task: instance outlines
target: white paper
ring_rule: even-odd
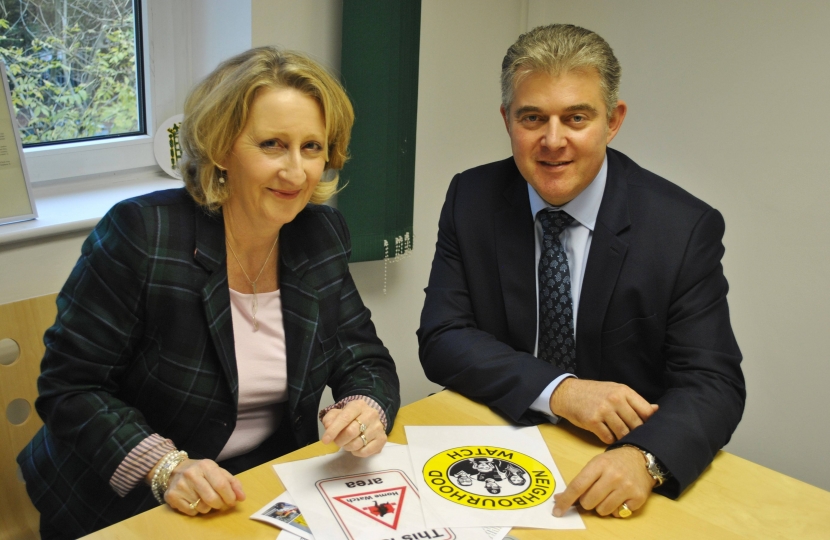
[[[491,540],[481,527],[450,530],[439,525],[425,527],[418,492],[414,483],[407,446],[385,447],[382,453],[362,459],[344,452],[298,461],[274,465],[274,469],[302,512],[313,534],[318,538],[328,540],[408,540],[418,538],[428,538],[432,540]]]
[[[502,540],[508,533],[511,529],[508,527],[503,528],[497,527],[485,527],[481,529],[489,538],[489,540]],[[460,528],[456,528],[450,532],[455,532],[460,540],[474,540],[482,538],[478,529],[471,530]],[[315,540],[311,533],[303,533],[302,537],[289,532],[289,528],[285,528],[277,536],[277,540]],[[258,515],[270,509],[273,504],[277,502],[284,501],[293,502],[288,492],[286,491],[259,512],[251,517],[253,519],[260,519]],[[274,524],[280,527],[285,527],[284,523],[275,523],[269,518],[262,521]],[[409,540],[405,534],[402,540]]]
[[[287,490],[280,495],[251,516],[251,519],[262,521],[276,526],[287,531],[293,536],[309,540],[315,540],[300,510],[291,497]]]
[[[550,529],[584,529],[584,525],[576,509],[572,508],[561,518],[552,517],[553,495],[565,490],[565,484],[538,429],[534,427],[520,428],[505,426],[405,426],[416,484],[420,492],[426,527],[432,527],[438,524],[447,527],[504,526]]]
[[[301,511],[294,501],[289,492],[285,491],[280,495],[251,516],[251,519],[259,520],[276,526],[283,529],[277,536],[278,540],[315,540],[302,515]],[[502,540],[511,528],[486,527],[482,529],[490,540]],[[461,539],[470,538],[481,538],[477,531],[468,531],[462,528],[459,535]]]

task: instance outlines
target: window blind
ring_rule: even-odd
[[[379,260],[403,255],[412,249],[419,47],[421,0],[344,0],[343,7],[341,73],[343,84],[353,103],[356,117],[350,146],[351,158],[341,172],[341,185],[348,183],[337,199],[338,209],[344,214],[351,232],[352,246],[352,262]]]

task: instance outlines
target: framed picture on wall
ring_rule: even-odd
[[[0,100],[0,224],[29,220],[37,218],[37,214],[29,177],[25,162],[20,136],[17,128],[8,80],[4,63],[0,60],[0,77],[2,81],[0,88],[3,94]]]

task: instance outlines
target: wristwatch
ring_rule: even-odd
[[[646,469],[650,476],[656,481],[656,485],[653,487],[660,487],[670,476],[669,471],[664,470],[658,462],[653,454],[634,445],[629,444],[625,444],[621,447],[631,447],[641,452],[646,461]]]

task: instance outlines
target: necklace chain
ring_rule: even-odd
[[[258,309],[257,288],[257,283],[267,265],[271,255],[274,251],[279,239],[279,235],[278,234],[257,276],[254,280],[251,280],[236,253],[229,238],[226,242],[233,256],[253,290],[252,307],[252,312],[254,331],[258,331],[258,322],[256,317]],[[232,231],[230,236],[233,236]]]

